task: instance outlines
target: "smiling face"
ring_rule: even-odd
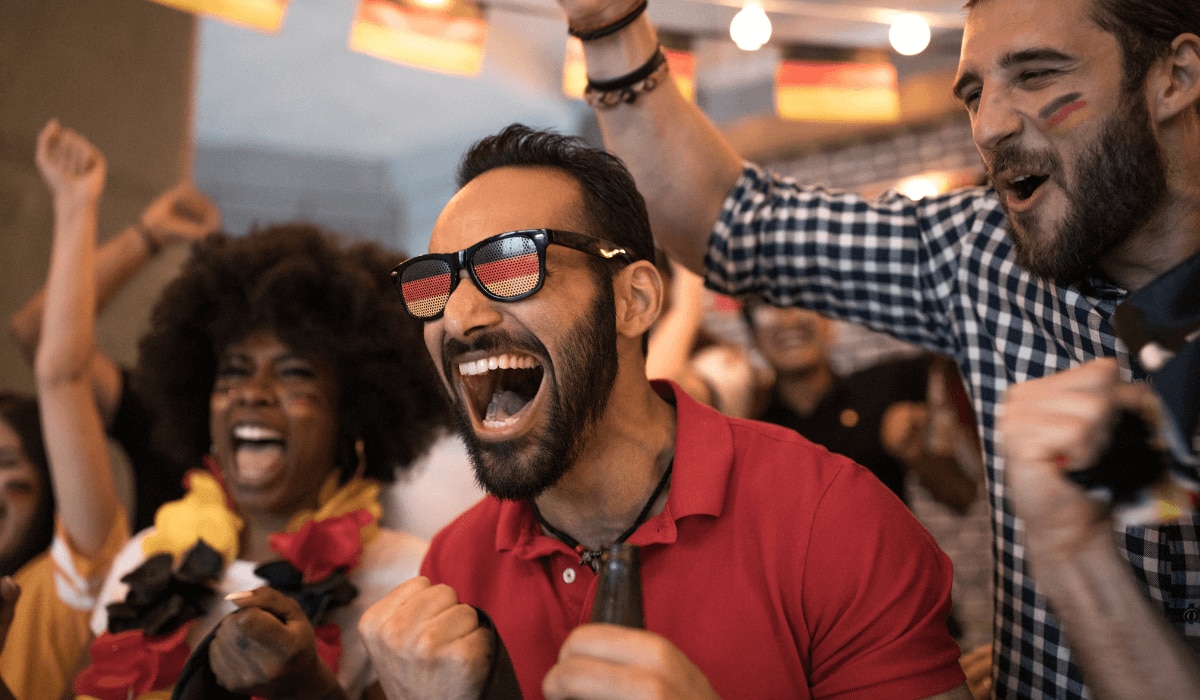
[[[753,334],[756,346],[775,371],[780,374],[806,374],[828,365],[827,356],[832,339],[832,326],[828,319],[813,311],[794,307],[782,308],[759,303],[750,311],[753,328]]]
[[[461,430],[481,485],[497,497],[516,500],[536,497],[566,473],[606,406],[616,375],[616,331],[612,285],[598,284],[585,253],[552,244],[546,250],[546,277],[541,291],[514,303],[487,299],[465,275],[447,302],[443,317],[425,323],[425,342],[453,398]],[[483,173],[461,189],[442,212],[430,240],[430,253],[457,252],[498,233],[534,227],[558,228],[583,232],[578,221],[580,186],[564,174],[551,169],[503,167]]]
[[[1142,95],[1123,91],[1121,53],[1117,39],[1097,25],[1089,14],[1089,0],[1062,0],[1052,3],[1031,3],[1020,0],[985,0],[971,9],[964,35],[956,92],[971,116],[974,138],[1009,221],[1009,231],[1020,265],[1041,277],[1075,282],[1122,241],[1130,238],[1166,196],[1166,169]]]
[[[316,507],[319,489],[327,475],[335,469],[338,427],[337,414],[339,386],[333,371],[327,364],[295,354],[271,332],[257,332],[221,350],[210,405],[210,427],[214,456],[220,468],[230,495],[242,516],[285,517],[304,507]]]
[[[25,452],[19,434],[5,421],[0,419],[0,570],[10,573],[16,568],[17,561],[26,558],[25,545],[37,518],[39,506],[45,489],[49,488]]]

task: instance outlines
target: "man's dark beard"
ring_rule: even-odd
[[[1009,233],[1019,265],[1036,276],[1064,283],[1077,282],[1094,269],[1104,257],[1138,230],[1161,205],[1167,194],[1166,164],[1153,132],[1151,119],[1143,100],[1134,93],[1122,97],[1120,109],[1106,119],[1099,135],[1087,148],[1080,159],[1073,188],[1064,186],[1069,208],[1057,236],[1052,236],[1045,221],[1035,212],[1008,213],[1006,200],[1001,200],[1010,220]],[[1021,164],[1041,164],[1049,174],[1061,173],[1060,163],[1053,154],[1030,153],[1014,147],[997,152],[991,168],[995,171]]]
[[[460,396],[453,397],[458,424],[474,469],[476,481],[495,497],[507,500],[533,499],[555,484],[569,470],[579,453],[588,429],[604,412],[617,375],[616,352],[615,303],[611,284],[601,284],[598,298],[589,317],[582,318],[569,331],[562,344],[560,369],[548,364],[543,368],[549,377],[541,415],[542,425],[533,432],[506,442],[479,441],[474,432],[470,412]],[[543,345],[528,333],[513,339],[504,336],[486,342],[498,349],[523,348],[549,361]]]

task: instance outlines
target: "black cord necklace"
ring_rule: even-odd
[[[593,550],[587,549],[574,538],[550,524],[541,514],[535,503],[531,503],[535,518],[548,533],[574,549],[580,556],[580,565],[586,565],[597,574],[601,563],[601,558],[606,546]],[[623,543],[647,518],[653,506],[667,486],[673,466],[673,458],[650,497],[631,526],[624,531],[612,544]]]

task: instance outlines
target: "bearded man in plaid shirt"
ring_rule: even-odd
[[[883,331],[956,359],[969,385],[985,449],[995,537],[996,609],[992,675],[995,697],[1086,698],[1094,692],[1147,697],[1197,697],[1200,638],[1200,519],[1186,510],[1174,519],[1149,525],[1117,525],[1118,550],[1106,508],[1085,526],[1037,521],[1056,542],[1106,526],[1111,557],[1087,570],[1035,566],[1036,574],[1054,582],[1055,599],[1031,576],[1026,523],[1030,478],[1013,483],[1005,465],[1053,468],[1055,477],[1091,465],[1106,446],[1116,410],[1142,399],[1115,400],[1151,371],[1116,338],[1111,318],[1120,301],[1200,252],[1200,4],[1193,0],[1055,0],[970,0],[955,93],[969,114],[975,139],[991,184],[914,202],[891,193],[873,201],[795,183],[744,161],[670,80],[635,81],[615,100],[606,93],[651,68],[658,74],[656,29],[630,0],[560,0],[572,32],[583,37],[593,104],[608,148],[627,162],[645,196],[659,242],[679,261],[705,276],[710,287],[729,294],[758,296],[775,305],[799,305]],[[1087,424],[1068,437],[1045,438],[1016,454],[997,432],[1008,387],[1045,378],[1012,400],[1023,415],[1037,415],[1045,425]],[[1195,488],[1195,443],[1189,440],[1175,481]],[[1067,544],[1042,559],[1062,564],[1078,553]],[[1081,416],[1075,406],[1106,399],[1108,403]],[[1009,435],[1029,437],[1013,425]]]

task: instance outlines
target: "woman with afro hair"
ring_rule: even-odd
[[[378,487],[421,456],[449,423],[446,396],[423,345],[420,325],[408,316],[390,285],[389,272],[400,256],[367,242],[348,243],[314,226],[300,223],[274,226],[238,237],[217,233],[195,245],[179,276],[167,287],[152,313],[151,327],[140,346],[136,388],[155,406],[159,444],[197,468],[186,475],[187,495],[158,509],[154,526],[136,534],[115,561],[92,619],[91,665],[75,679],[79,696],[125,698],[173,687],[185,697],[214,697],[226,691],[262,697],[381,697],[356,627],[359,614],[397,584],[416,575],[426,544],[412,535],[379,527]]]

